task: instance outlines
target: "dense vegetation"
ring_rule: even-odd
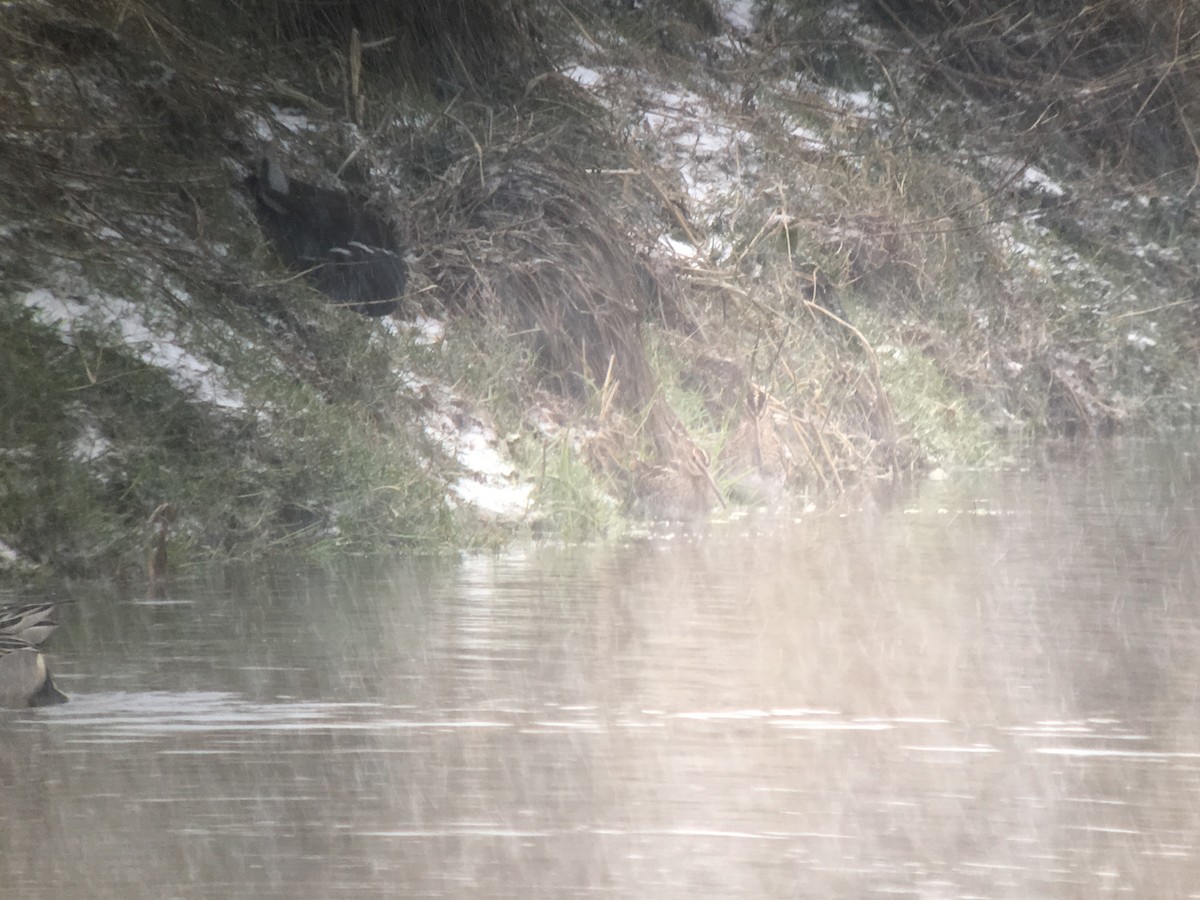
[[[833,497],[853,481],[985,458],[998,439],[1191,424],[1198,376],[1196,183],[1200,174],[1200,11],[1183,0],[1080,4],[886,0],[838,5],[790,0],[738,3],[711,0],[382,2],[67,0],[8,4],[1,17],[0,176],[0,365],[0,532],[15,574],[116,572],[140,562],[147,515],[164,500],[180,511],[174,539],[194,556],[249,556],[294,547],[344,552],[437,548],[506,539],[522,527],[579,538],[612,530],[637,486],[639,460],[667,465],[701,447],[726,488],[749,397],[759,396],[786,457],[790,493]],[[241,180],[263,151],[283,156],[306,178],[354,195],[391,223],[411,256],[401,322],[442,321],[435,340],[336,310],[306,281],[285,270],[258,228]],[[460,465],[434,421],[489,421],[537,493],[523,520],[491,520],[451,496]]]

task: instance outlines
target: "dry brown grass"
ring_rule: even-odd
[[[997,226],[1034,214],[1065,229],[1090,198],[1072,197],[1057,209],[1014,198],[1022,162],[1053,153],[1064,168],[1091,171],[1097,191],[1200,173],[1197,133],[1200,11],[1184,0],[1040,5],[1037,17],[1001,0],[958,3],[878,0],[872,5],[904,40],[883,47],[833,43],[848,71],[859,65],[892,91],[887,127],[788,86],[787,66],[813,65],[827,35],[785,29],[781,12],[754,39],[770,53],[745,53],[712,69],[729,83],[724,114],[757,134],[767,162],[761,184],[720,211],[731,257],[682,263],[659,254],[656,240],[666,232],[702,247],[714,223],[692,215],[677,173],[658,167],[612,112],[545,65],[548,11],[600,36],[608,20],[599,6],[533,0],[339,4],[102,0],[23,6],[0,23],[0,52],[10,64],[0,82],[0,204],[20,225],[5,273],[34,284],[40,265],[95,263],[132,280],[149,267],[200,288],[193,321],[249,314],[282,325],[275,353],[331,401],[377,407],[380,400],[347,363],[349,345],[326,340],[327,320],[289,313],[291,287],[262,271],[255,231],[233,187],[258,138],[244,116],[281,105],[301,110],[318,128],[290,140],[304,164],[382,201],[417,256],[411,302],[487,322],[506,340],[524,342],[538,359],[529,389],[552,390],[594,436],[585,449],[599,469],[620,480],[640,454],[668,461],[698,442],[713,450],[737,418],[750,381],[766,386],[798,486],[838,492],[855,479],[918,468],[929,455],[912,421],[883,344],[893,343],[952,388],[928,404],[948,420],[989,403],[1056,430],[1103,431],[1122,418],[1107,361],[1077,351],[1096,336],[1079,325],[1078,348],[1063,339],[1053,291],[1014,276]],[[933,116],[916,82],[996,121],[985,131],[962,113],[960,157],[930,144]],[[825,151],[799,152],[771,122],[803,111],[829,139]],[[960,164],[964,156],[985,149],[1013,162],[991,181]],[[689,49],[673,46],[659,71],[685,71]],[[123,234],[120,243],[101,240],[107,228]],[[711,40],[707,25],[687,43]]]

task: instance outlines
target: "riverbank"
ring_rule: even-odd
[[[951,21],[938,5],[669,3],[528,3],[409,4],[398,13],[350,3],[345,20],[289,2],[232,22],[204,4],[10,4],[0,37],[12,76],[0,89],[9,129],[2,141],[0,355],[6,362],[0,535],[9,579],[130,573],[143,564],[152,510],[167,501],[179,512],[171,533],[175,564],[210,558],[432,551],[500,543],[525,533],[579,539],[620,533],[649,491],[644,472],[682,471],[699,450],[727,502],[832,501],[851,484],[985,460],[995,442],[1025,436],[1146,431],[1191,424],[1198,381],[1195,292],[1199,248],[1192,184],[1198,160],[1189,136],[1200,92],[1187,11],[1112,2],[1071,20],[1032,16],[1008,23],[985,3],[969,4]],[[391,224],[408,257],[408,286],[398,313],[379,322],[336,307],[305,277],[287,269],[260,227],[243,181],[264,152],[281,159],[296,178],[350,196]]]

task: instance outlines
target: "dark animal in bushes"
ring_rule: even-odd
[[[305,272],[317,288],[337,302],[368,316],[384,316],[394,311],[406,285],[407,268],[385,223],[349,195],[289,178],[280,165],[271,158],[263,158],[256,171],[245,179],[245,186],[255,199],[257,219],[289,268]]]

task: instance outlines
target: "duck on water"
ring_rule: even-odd
[[[43,655],[37,646],[58,627],[58,605],[54,601],[0,606],[0,707],[31,707],[52,705],[67,702],[68,697],[56,687]]]

